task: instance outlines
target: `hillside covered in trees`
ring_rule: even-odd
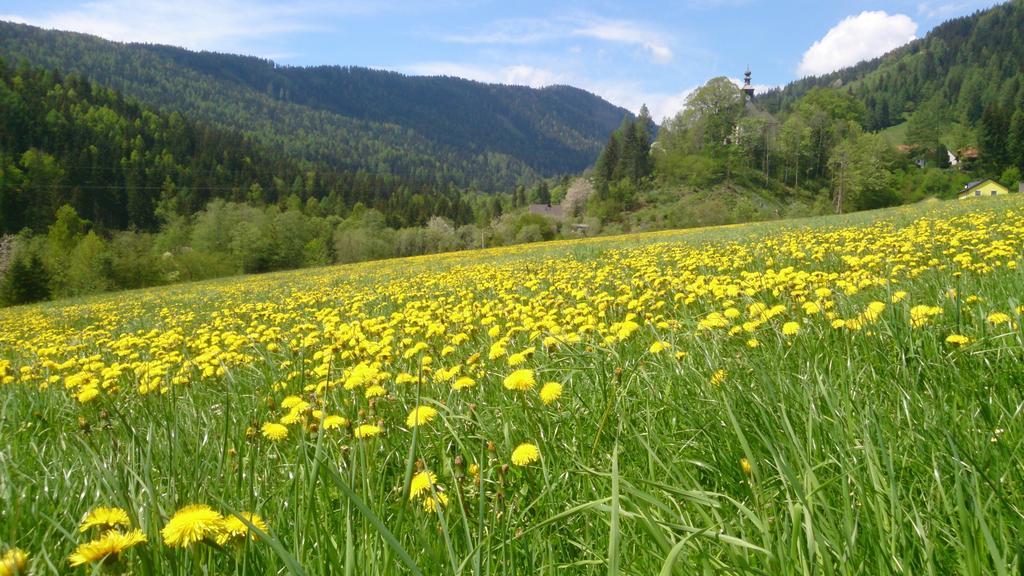
[[[472,212],[455,187],[384,174],[342,172],[292,158],[255,143],[238,132],[207,127],[175,112],[165,113],[124,98],[120,93],[76,75],[67,76],[27,66],[12,68],[0,58],[0,235],[26,229],[45,233],[60,205],[69,204],[101,230],[156,231],[169,217],[194,215],[216,198],[259,205],[299,202],[323,213],[343,215],[357,203],[380,210],[394,227],[424,225],[431,216],[445,217],[462,224],[472,220]]]
[[[774,114],[793,110],[799,99],[815,88],[841,88],[864,105],[863,122],[865,130],[877,131],[907,123],[906,144],[918,147],[923,153],[941,143],[955,151],[969,146],[980,146],[990,167],[1012,163],[1010,156],[1023,151],[1007,149],[1010,131],[1019,135],[1024,125],[1024,0],[1013,0],[984,11],[945,22],[921,38],[878,58],[824,76],[806,78],[760,96],[757,101],[765,110]]]
[[[553,238],[557,228],[545,219],[525,213],[505,214],[507,210],[537,199],[537,190],[548,190],[546,181],[528,193],[523,186],[508,194],[473,192],[442,183],[363,171],[347,173],[319,163],[298,160],[235,131],[212,127],[177,113],[157,110],[80,76],[62,74],[22,64],[14,67],[0,59],[0,305],[227,275],[408,255]]]
[[[951,198],[970,180],[991,178],[1016,191],[1024,167],[1024,0],[1017,0],[940,25],[926,36],[877,59],[821,77],[804,79],[747,100],[742,90],[726,77],[713,79],[688,97],[685,109],[662,125],[647,160],[623,159],[629,166],[648,166],[647,172],[601,164],[606,158],[620,158],[625,133],[621,128],[599,159],[594,182],[599,202],[592,202],[587,212],[631,230],[702,225],[874,208],[917,201],[928,197]]]
[[[541,89],[486,84],[449,77],[411,77],[397,73],[341,66],[287,67],[259,58],[187,50],[168,46],[117,43],[82,34],[48,30],[0,21],[0,57],[66,73],[78,73],[154,107],[215,126],[240,131],[253,140],[300,159],[325,163],[336,169],[350,172],[365,171],[488,191],[503,191],[547,177],[580,172],[592,162],[605,138],[629,112],[585,91],[563,85]]]

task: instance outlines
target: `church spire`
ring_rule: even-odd
[[[751,83],[751,79],[752,73],[748,66],[744,74],[744,84],[742,90],[745,96],[745,100],[749,102],[753,100],[754,96],[754,89]]]

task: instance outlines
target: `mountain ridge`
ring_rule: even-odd
[[[535,88],[485,83],[451,77],[418,76],[354,66],[282,66],[268,59],[152,44],[114,42],[86,34],[46,30],[31,26],[0,21],[0,55],[16,62],[23,59],[34,65],[83,75],[157,108],[183,113],[224,128],[235,129],[305,160],[325,162],[341,170],[383,172],[486,190],[505,190],[555,175],[580,172],[592,163],[605,139],[630,112],[581,89],[561,86]]]

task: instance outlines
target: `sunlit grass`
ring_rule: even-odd
[[[13,547],[27,552],[30,573],[69,573],[69,554],[100,533],[77,529],[85,514],[99,506],[121,507],[148,540],[84,568],[136,574],[884,574],[1011,574],[1020,572],[1024,498],[1021,303],[1024,210],[1016,197],[976,203],[939,203],[840,217],[554,243],[214,281],[0,311],[0,555]],[[217,543],[219,532],[183,547],[162,532],[177,510],[198,503],[253,530],[251,535]]]

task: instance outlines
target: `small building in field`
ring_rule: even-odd
[[[962,200],[970,198],[1004,195],[1009,194],[1009,189],[990,179],[971,182],[959,193],[958,198]]]

